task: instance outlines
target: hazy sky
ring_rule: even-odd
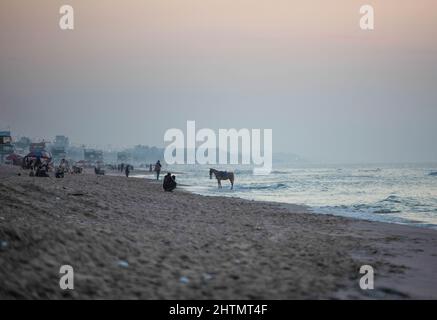
[[[198,127],[223,128],[273,128],[274,152],[294,152],[313,160],[336,162],[393,161],[437,161],[437,2],[433,0],[389,0],[377,1],[355,0],[108,0],[0,0],[0,129],[10,127],[14,134],[51,138],[58,134],[67,134],[73,142],[115,146],[140,144],[164,145],[164,131],[169,128],[185,128],[187,120],[196,120]],[[366,32],[359,29],[359,7],[364,4],[372,4],[375,9],[375,31]],[[75,31],[62,31],[59,27],[59,7],[69,3],[75,10]]]

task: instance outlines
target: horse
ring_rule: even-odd
[[[231,190],[233,189],[234,181],[234,174],[233,172],[221,171],[216,170],[211,168],[209,172],[210,178],[211,180],[212,178],[212,174],[214,174],[217,180],[218,184],[218,188],[222,188],[221,181],[222,180],[229,180],[231,184]]]

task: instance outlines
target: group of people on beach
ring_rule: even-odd
[[[29,176],[42,177],[49,177],[49,173],[54,166],[47,160],[40,157],[32,158],[25,157],[23,160],[22,167],[23,169],[30,170]],[[69,163],[66,159],[62,158],[58,166],[54,168],[55,178],[63,178],[65,174],[69,172],[76,173],[71,171]]]
[[[177,184],[175,175],[173,175],[169,172],[168,172],[163,181],[163,189],[166,191],[170,192],[176,189]],[[118,170],[125,173],[126,177],[129,177],[130,171],[130,170],[134,168],[130,165],[122,163],[118,166]],[[156,176],[156,180],[159,181],[160,174],[162,167],[160,160],[159,160],[155,163],[154,168],[154,169]],[[152,164],[150,164],[149,171],[152,171]]]
[[[177,184],[175,175],[173,175],[169,172],[164,176],[163,183],[163,187],[164,191],[170,192],[176,189]],[[162,166],[159,160],[158,160],[155,165],[156,179],[159,180],[159,177]]]
[[[172,173],[168,172],[163,181],[163,188],[164,190],[169,192],[173,191],[176,187],[177,186],[176,179],[175,175],[171,175],[171,174]],[[154,170],[156,174],[156,179],[158,182],[162,166],[159,159],[155,164],[154,169]]]
[[[39,156],[35,159],[31,160],[25,159],[22,165],[24,169],[30,169],[30,176],[45,177],[49,177],[49,164],[47,161],[43,161]],[[66,159],[62,159],[58,167],[56,167],[55,174],[55,178],[63,178],[65,174],[69,172],[76,173],[76,172],[71,171],[69,163]],[[163,181],[163,189],[169,192],[173,191],[177,185],[175,176],[168,172]],[[126,177],[129,177],[131,170],[134,170],[133,166],[129,164],[122,163],[117,166],[118,171],[125,173]],[[160,160],[158,160],[154,166],[154,170],[156,174],[156,180],[159,181],[160,174],[162,167]],[[94,171],[96,175],[103,175],[105,174],[104,170],[98,165],[94,167]],[[75,169],[75,166],[72,167]]]
[[[177,186],[176,179],[175,175],[171,175],[171,174],[169,171],[166,176],[164,178],[163,185],[163,189],[168,192],[169,192],[173,191],[176,187]]]
[[[31,170],[29,174],[30,176],[43,177],[47,177],[49,176],[48,171],[49,173],[49,163],[46,161],[42,161],[40,157],[35,158],[37,159],[31,161],[29,165],[29,169]]]
[[[128,164],[120,163],[122,164],[119,164],[117,168],[119,170],[117,171],[124,172],[127,178],[128,176],[129,178],[130,171],[133,171],[134,169],[134,167],[132,165]]]
[[[22,168],[28,170],[30,170],[29,176],[44,177],[48,177],[49,168],[49,164],[48,162],[43,160],[39,157],[33,158],[25,157],[22,162]]]

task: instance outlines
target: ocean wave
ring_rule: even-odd
[[[275,183],[273,184],[268,184],[248,185],[236,185],[234,188],[234,190],[238,191],[251,190],[273,190],[284,189],[288,188],[288,185],[284,183]]]
[[[270,173],[275,174],[285,174],[283,175],[287,174],[290,174],[290,172],[277,170],[274,170]]]
[[[363,169],[357,170],[360,172],[379,172],[383,170],[379,168],[375,169]]]
[[[402,212],[400,210],[396,210],[384,209],[380,209],[373,211],[373,213],[378,214],[385,214],[398,213]]]
[[[390,195],[390,196],[380,202],[385,202],[398,203],[402,203],[402,201],[398,196],[394,195]]]
[[[338,179],[353,178],[359,178],[372,179],[377,177],[378,176],[368,175],[344,175],[346,176],[338,177]]]

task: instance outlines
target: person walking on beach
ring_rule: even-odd
[[[155,169],[154,167],[156,174],[157,180],[159,180],[159,177],[162,165],[161,167],[161,165],[160,160],[158,160],[155,165]]]
[[[130,170],[130,166],[128,165],[126,165],[125,172],[126,177],[129,177]]]

